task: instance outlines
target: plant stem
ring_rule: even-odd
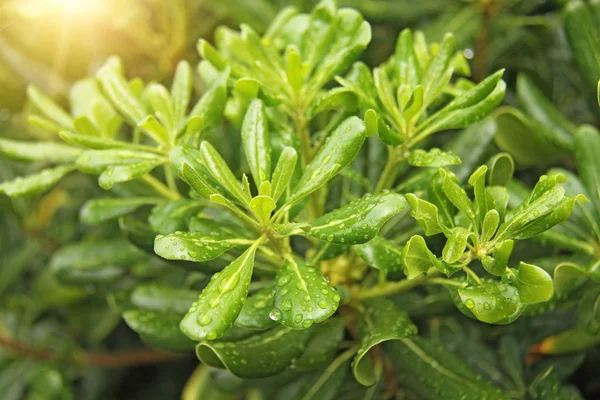
[[[317,381],[312,385],[311,390],[301,399],[311,399],[318,391],[327,381],[330,377],[341,365],[352,357],[358,350],[359,346],[355,345],[341,354],[334,360],[333,360],[321,375]]]
[[[14,353],[27,357],[54,362],[63,360],[73,362],[78,366],[83,367],[91,366],[109,368],[121,367],[135,365],[154,364],[160,362],[170,361],[186,357],[186,355],[144,349],[125,352],[91,353],[84,351],[78,351],[73,355],[72,359],[65,359],[60,353],[50,350],[46,350],[30,347],[29,345],[17,342],[6,336],[0,335],[0,346],[5,348]]]
[[[153,189],[159,194],[165,198],[171,200],[176,200],[180,199],[179,193],[174,192],[153,176],[150,174],[146,174],[141,180]]]
[[[398,155],[399,148],[394,148],[388,145],[388,159],[381,176],[376,186],[375,193],[378,193],[385,189],[390,188],[393,184],[396,178],[397,171]]]

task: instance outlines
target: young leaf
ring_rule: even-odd
[[[403,250],[403,257],[402,257],[405,268],[405,273],[408,279],[413,279],[422,274],[426,274],[429,269],[433,267],[439,268],[440,263],[432,252],[428,248],[424,239],[420,236],[412,236],[406,244]]]
[[[350,117],[343,122],[331,135],[315,157],[306,168],[300,182],[297,184],[294,192],[287,202],[288,206],[294,204],[319,188],[332,178],[342,169],[348,165],[354,159],[365,139],[366,135],[364,123],[358,117]]]
[[[254,265],[254,258],[257,245],[253,245],[238,258],[218,273],[214,275],[209,283],[181,321],[180,328],[191,339],[199,341],[206,340],[213,340],[221,336],[231,327],[238,316],[246,299]]]
[[[338,309],[340,297],[337,293],[328,283],[326,278],[315,267],[307,265],[304,261],[298,258],[287,257],[284,266],[277,274],[275,291],[274,306],[270,313],[272,319],[294,329],[305,329],[330,317]]]
[[[406,200],[402,195],[391,193],[381,193],[374,195],[366,196],[354,201],[343,207],[324,215],[311,223],[311,230],[307,232],[307,235],[331,242],[347,245],[365,243],[374,237],[378,232],[383,224],[406,207]]]
[[[534,265],[521,262],[513,277],[513,285],[518,289],[520,301],[524,304],[534,304],[547,301],[552,297],[554,290],[552,279],[548,273],[541,268]]]
[[[204,342],[199,344],[196,349],[197,356],[205,364],[219,368],[226,368],[234,375],[246,379],[270,376],[282,371],[290,365],[304,350],[306,342],[310,335],[310,330],[296,330],[280,326],[240,341],[230,342]]]
[[[505,153],[499,153],[493,157],[489,162],[489,168],[490,172],[489,177],[489,185],[494,186],[506,186],[512,178],[513,176],[515,166],[512,158],[509,154]]]
[[[273,306],[274,299],[273,296],[273,287],[267,287],[248,297],[246,302],[243,306],[234,324],[239,327],[248,329],[265,330],[274,326],[278,323],[270,318],[269,313]]]
[[[250,202],[250,208],[257,218],[261,221],[266,224],[270,219],[272,211],[276,209],[276,204],[270,196],[260,195],[253,198]]]
[[[36,195],[46,191],[52,187],[67,174],[75,170],[74,166],[69,165],[67,166],[62,166],[46,169],[34,174],[23,177],[19,177],[13,180],[4,182],[0,185],[0,193],[3,193],[11,197],[20,197]]]
[[[111,189],[115,183],[127,182],[132,180],[141,178],[149,173],[158,166],[165,163],[166,160],[155,159],[133,164],[124,165],[110,166],[101,174],[98,181],[101,188],[107,190]]]
[[[230,73],[228,67],[220,72],[208,90],[195,105],[189,115],[186,134],[192,135],[196,133],[202,133],[207,129],[212,127],[220,121],[222,117],[227,97],[227,82]]]
[[[84,151],[76,161],[77,168],[83,172],[93,174],[101,174],[106,168],[123,165],[142,164],[167,161],[155,154],[147,152],[136,151],[125,149],[108,149],[106,150],[90,150]]]
[[[442,256],[443,260],[447,263],[452,264],[458,261],[463,254],[466,248],[467,244],[467,240],[471,234],[471,232],[461,227],[456,227],[451,231],[446,243],[443,249]]]
[[[208,142],[205,141],[200,144],[200,150],[204,164],[214,178],[233,196],[244,205],[249,205],[251,199],[249,194],[244,192],[240,183],[235,177],[225,162],[218,153]]]
[[[444,192],[452,204],[466,215],[469,219],[474,220],[475,214],[471,202],[466,193],[466,192],[456,183],[454,175],[440,168],[440,175],[443,180],[443,185],[442,187]]]
[[[261,186],[262,182],[269,180],[271,171],[271,152],[269,140],[269,131],[267,119],[263,102],[259,99],[255,99],[250,105],[245,115],[242,127],[242,140],[247,161],[257,187]]]
[[[390,299],[380,298],[365,302],[364,309],[360,312],[357,327],[361,345],[355,358],[352,363],[352,367],[354,375],[358,382],[365,386],[369,386],[375,384],[375,376],[372,363],[368,353],[373,347],[385,341],[403,339],[413,336],[417,333],[417,328],[409,318],[407,313],[398,311],[395,305]]]
[[[297,154],[293,147],[285,147],[282,151],[280,155],[272,177],[271,196],[276,203],[287,188],[294,173],[297,160]]]
[[[582,126],[577,132],[575,139],[575,152],[578,170],[581,179],[585,186],[596,209],[600,211],[600,161],[597,156],[600,151],[600,133],[594,128],[590,126]]]
[[[354,249],[361,258],[370,265],[379,270],[387,272],[399,272],[403,270],[402,253],[403,248],[380,236],[376,236],[366,243],[353,246]]]
[[[52,100],[35,86],[30,84],[27,89],[27,94],[28,98],[33,104],[39,112],[62,128],[69,129],[73,129],[73,121],[70,115],[67,113]]]
[[[412,209],[411,215],[421,227],[425,233],[426,236],[434,235],[442,232],[443,230],[439,220],[437,207],[433,204],[418,198],[412,194],[407,194],[406,197]]]
[[[506,269],[508,265],[508,262],[514,246],[514,241],[510,239],[501,242],[495,246],[493,253],[493,257],[486,255],[481,259],[482,265],[487,272],[493,275],[500,276],[504,274]]]
[[[182,59],[177,65],[175,72],[175,74],[171,88],[171,92],[173,105],[173,110],[174,120],[176,124],[175,128],[180,129],[185,116],[187,113],[191,97],[193,80],[191,68],[188,62]]]

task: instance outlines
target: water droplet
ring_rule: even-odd
[[[311,325],[312,327],[313,321],[309,319],[307,319],[302,322],[302,326],[305,328],[309,328]]]
[[[294,318],[294,320],[296,323],[300,323],[302,321],[303,317],[301,314],[296,314]]]
[[[328,305],[327,301],[325,300],[321,300],[318,302],[318,306],[323,309],[326,309]]]
[[[212,331],[208,333],[206,337],[208,341],[209,340],[215,340],[217,337],[217,333],[214,331]]]
[[[206,314],[200,318],[198,322],[201,326],[205,326],[211,323],[212,322],[212,318],[210,315]]]
[[[341,298],[340,297],[337,293],[336,293],[332,295],[332,299],[336,302],[339,302]]]
[[[465,306],[466,304],[467,308],[471,309],[475,307],[475,303],[473,299],[467,299],[465,302]]]
[[[485,302],[483,306],[485,308],[483,309],[489,310],[491,309],[491,305],[487,302]]]
[[[286,275],[281,277],[277,280],[277,285],[281,287],[282,286],[286,285],[290,280],[289,276]]]
[[[289,311],[292,307],[292,304],[290,300],[284,300],[281,304],[281,308],[285,311]]]
[[[279,321],[281,318],[281,312],[277,309],[275,308],[270,311],[269,316],[273,321]]]

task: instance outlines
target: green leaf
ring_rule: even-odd
[[[105,150],[90,150],[84,151],[76,161],[77,168],[83,172],[93,174],[101,174],[106,168],[117,166],[137,164],[144,164],[156,162],[165,162],[157,154],[146,152],[136,151],[125,149],[109,149]]]
[[[152,346],[177,351],[188,351],[194,348],[195,343],[187,337],[179,330],[178,323],[181,319],[180,315],[167,312],[161,312],[139,309],[135,309],[123,312],[123,317],[128,326],[133,330],[139,334],[142,340]]]
[[[75,166],[68,166],[61,166],[53,168],[45,169],[37,173],[32,174],[25,177],[19,177],[9,181],[3,182],[0,186],[0,193],[3,193],[11,197],[19,197],[30,196],[42,193],[53,187],[56,183],[66,175],[76,169]]]
[[[468,182],[474,189],[475,205],[477,209],[476,213],[477,221],[478,225],[481,225],[487,213],[489,208],[492,208],[488,198],[487,193],[485,186],[486,174],[487,170],[487,166],[482,165],[470,176]]]
[[[79,130],[86,124],[86,132],[93,132],[104,138],[111,138],[115,136],[121,128],[123,121],[111,104],[102,93],[98,80],[94,78],[85,78],[74,83],[70,90],[69,97],[72,115],[76,118],[75,125],[76,130],[85,133]]]
[[[433,204],[427,201],[418,198],[412,194],[407,194],[406,197],[412,209],[411,215],[418,223],[424,231],[426,236],[431,236],[442,232],[443,230],[439,220],[437,207]]]
[[[284,237],[293,235],[302,234],[310,230],[311,228],[310,224],[304,223],[286,223],[282,224],[272,224],[271,229],[280,236],[284,236]]]
[[[365,243],[374,237],[386,221],[403,210],[407,204],[405,198],[401,195],[393,193],[381,193],[379,194],[366,196],[354,201],[343,207],[324,215],[311,223],[311,230],[307,232],[307,235],[331,242],[347,245]]]
[[[34,85],[29,85],[27,88],[27,95],[29,100],[36,108],[40,112],[47,118],[63,128],[69,129],[73,129],[73,121],[70,115],[67,113],[60,107],[49,97],[42,92]]]
[[[253,198],[250,202],[250,208],[257,218],[265,224],[267,224],[271,217],[272,212],[276,207],[274,200],[270,196],[260,195]]]
[[[554,293],[554,288],[551,276],[543,269],[534,265],[521,262],[520,263],[518,268],[512,277],[513,284],[518,290],[521,303],[526,304],[534,304],[548,301]]]
[[[61,143],[49,142],[28,142],[11,140],[11,139],[0,138],[0,154],[13,159],[28,161],[45,161],[55,163],[73,163],[78,157],[81,154],[82,150]]]
[[[322,186],[336,175],[339,171],[347,166],[354,159],[365,139],[366,135],[364,123],[358,117],[350,117],[343,122],[329,137],[321,149],[311,162],[307,166],[301,179],[296,186],[294,192],[287,202],[288,206],[294,204],[302,199]]]
[[[163,202],[163,199],[150,197],[132,197],[128,198],[100,198],[88,200],[83,206],[80,211],[80,220],[86,224],[95,225],[103,223],[131,213],[142,206],[149,205],[154,205]]]
[[[402,257],[405,268],[405,273],[408,279],[413,279],[422,274],[426,274],[429,269],[433,267],[439,268],[440,263],[432,252],[428,248],[423,237],[415,235],[411,237],[406,244],[403,250],[403,257]]]
[[[600,283],[600,263],[597,262],[588,267],[586,267],[570,262],[563,262],[558,264],[554,271],[554,287],[559,298],[565,297],[576,291],[577,288],[581,286],[589,279],[591,279],[597,283]]]
[[[465,251],[467,244],[467,240],[471,234],[471,232],[464,228],[460,227],[455,227],[457,228],[452,229],[445,245],[443,249],[442,256],[443,260],[447,263],[452,264],[458,261]]]
[[[294,174],[297,160],[297,154],[294,148],[288,146],[283,149],[280,155],[272,177],[271,188],[271,196],[276,203],[287,189]]]
[[[486,254],[481,261],[484,268],[487,272],[493,275],[500,276],[504,274],[506,269],[508,265],[508,262],[514,246],[514,241],[510,239],[501,242],[494,247],[493,254],[493,258]]]
[[[462,302],[467,308],[478,320],[488,323],[497,323],[517,313],[519,309],[519,293],[515,287],[501,282],[489,280],[482,280],[482,286],[469,286],[458,289],[458,293]]]
[[[528,393],[533,400],[583,400],[583,398],[577,389],[562,385],[553,366],[549,366],[537,375],[533,380],[528,389]]]
[[[283,268],[277,274],[274,302],[273,308],[270,313],[271,318],[293,329],[305,329],[330,317],[338,309],[340,298],[335,289],[330,286],[322,273],[313,266],[309,266],[302,259],[290,257],[286,258]]]
[[[197,291],[156,283],[148,283],[146,284],[139,284],[130,294],[129,300],[131,303],[131,308],[136,308],[164,313],[168,312],[178,314],[180,319],[187,311],[199,295]]]
[[[110,166],[101,174],[98,181],[101,188],[107,190],[111,189],[115,183],[121,183],[141,178],[150,173],[156,167],[166,162],[165,160],[155,159],[134,164]]]
[[[50,269],[61,281],[76,284],[84,284],[111,281],[121,276],[124,271],[130,268],[135,262],[143,260],[146,256],[143,252],[121,238],[90,242],[82,242],[61,247],[58,251],[53,254],[50,265]]]
[[[475,216],[475,213],[472,207],[471,201],[464,190],[458,184],[454,175],[448,171],[440,169],[440,175],[443,180],[443,185],[442,187],[444,192],[452,204],[466,215],[469,219],[474,220]]]
[[[600,133],[594,128],[590,126],[584,125],[577,132],[575,138],[575,153],[579,175],[590,196],[591,200],[595,206],[596,210],[600,210],[600,161],[597,155],[600,154]]]
[[[248,329],[265,330],[274,326],[278,323],[271,319],[269,315],[271,308],[272,310],[274,300],[272,287],[267,287],[248,297],[246,302],[243,306],[234,324],[239,327]]]
[[[61,131],[59,134],[60,138],[67,143],[76,146],[83,147],[89,149],[96,149],[100,150],[107,149],[119,149],[136,150],[150,152],[157,152],[156,148],[148,146],[135,144],[103,137],[89,136],[67,131]]]
[[[269,140],[269,129],[264,104],[260,99],[255,99],[250,105],[245,115],[242,127],[242,140],[247,161],[257,187],[259,187],[265,181],[270,180],[271,166],[271,150]]]
[[[366,262],[370,265],[379,270],[387,272],[399,272],[403,270],[402,255],[403,248],[380,236],[375,236],[373,239],[363,244],[356,245],[353,247],[357,254]]]
[[[305,344],[310,335],[310,330],[294,330],[283,326],[279,326],[262,333],[255,335],[243,340],[234,342],[204,342],[199,344],[196,349],[197,357],[205,364],[219,368],[226,368],[236,376],[247,379],[264,377],[274,375],[288,367],[305,349]]]
[[[180,328],[191,339],[199,341],[206,340],[213,340],[221,336],[231,327],[238,316],[246,299],[254,265],[254,258],[257,245],[253,245],[238,258],[220,272],[215,274],[208,285],[181,321]]]
[[[154,250],[157,255],[166,259],[175,260],[184,260],[196,262],[202,262],[214,259],[218,257],[230,249],[237,246],[243,246],[252,244],[251,240],[235,238],[231,236],[231,232],[227,230],[222,230],[217,226],[210,231],[198,232],[176,232],[164,235],[157,235],[154,244]]]
[[[494,186],[506,186],[513,176],[514,170],[514,162],[512,158],[509,154],[505,153],[500,153],[492,157],[492,159],[488,162],[489,166],[489,185]]]
[[[500,218],[499,214],[497,210],[489,210],[485,215],[482,225],[481,232],[479,239],[481,243],[485,243],[489,241],[493,237],[496,232],[499,225]]]
[[[156,117],[166,132],[165,137],[170,137],[169,133],[176,132],[176,123],[174,116],[173,102],[170,93],[163,85],[156,83],[150,83],[145,90],[145,95],[154,111]]]
[[[419,337],[394,341],[385,345],[386,353],[390,354],[394,371],[400,384],[416,393],[419,398],[433,400],[437,399],[452,400],[506,400],[510,397],[504,394],[494,383],[484,380],[482,376],[474,372],[466,362],[442,346],[429,340]]]
[[[251,200],[250,195],[243,190],[241,185],[218,152],[208,143],[208,142],[203,141],[200,146],[200,150],[205,167],[209,170],[211,175],[232,195],[243,204],[248,206]]]
[[[216,194],[226,195],[231,197],[227,192],[211,175],[203,164],[202,157],[199,151],[189,146],[176,146],[170,151],[169,156],[171,164],[180,178],[190,185],[198,194],[209,200],[211,195]]]
[[[175,74],[171,88],[171,93],[173,105],[173,110],[174,122],[176,123],[175,127],[178,131],[182,126],[182,124],[187,113],[191,98],[193,81],[192,71],[190,65],[187,61],[183,60],[177,64]]]
[[[357,354],[352,363],[352,367],[354,375],[357,381],[363,385],[368,386],[373,385],[376,380],[371,360],[367,353],[375,346],[386,341],[404,339],[412,336],[417,333],[417,328],[411,321],[406,312],[400,312],[391,300],[383,298],[369,300],[364,303],[364,310],[361,310],[357,323],[358,335],[360,339],[360,347]]]
[[[199,213],[205,206],[198,201],[186,199],[179,200],[171,201],[153,208],[148,220],[151,226],[156,233],[163,234],[167,234],[179,231],[183,231],[187,230],[189,219]]]
[[[600,32],[598,29],[598,18],[595,12],[595,4],[592,4],[578,0],[567,2],[564,9],[564,29],[574,57],[573,57],[587,83],[588,87],[595,87],[600,73],[600,59],[594,50],[600,47]]]
[[[451,152],[443,151],[437,148],[433,148],[427,151],[419,149],[412,151],[408,159],[408,164],[418,167],[444,167],[450,165],[456,165],[461,163],[461,159]]]
[[[96,75],[100,82],[104,91],[114,106],[135,126],[143,121],[147,114],[140,100],[134,91],[127,83],[123,75],[121,61],[115,57],[111,57],[106,62],[98,71]]]
[[[561,137],[557,137],[555,133],[549,130],[535,121],[528,118],[517,110],[509,107],[502,107],[495,113],[496,127],[495,141],[499,148],[511,154],[518,163],[524,166],[531,166],[535,165],[546,164],[551,161],[571,150],[568,144],[561,141]]]
[[[335,356],[344,338],[344,319],[340,317],[332,317],[322,323],[315,325],[305,350],[294,362],[294,368],[301,371],[306,370],[312,370],[319,367],[328,365]]]
[[[209,88],[195,105],[189,115],[188,124],[186,134],[202,133],[217,124],[221,120],[225,106],[227,95],[227,82],[230,73],[229,68],[226,68],[220,72]]]

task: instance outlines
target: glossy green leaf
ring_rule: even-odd
[[[575,139],[575,152],[578,170],[580,178],[588,192],[591,200],[597,210],[600,210],[600,161],[597,155],[600,150],[600,133],[594,128],[590,126],[584,125],[577,132]]]
[[[286,368],[304,351],[306,342],[310,336],[311,330],[294,330],[283,326],[279,326],[262,333],[258,334],[242,340],[233,342],[202,342],[197,346],[196,351],[199,359],[205,364],[219,368],[226,368],[234,375],[245,379],[270,376],[282,371]]]
[[[600,70],[600,60],[594,50],[600,46],[600,32],[597,24],[598,18],[594,11],[594,5],[580,0],[576,0],[566,3],[564,11],[564,29],[576,62],[589,87],[594,87],[597,83]]]
[[[174,115],[173,101],[169,92],[164,86],[158,83],[150,83],[145,90],[145,95],[154,111],[156,118],[164,128],[166,131],[166,137],[171,136],[168,134],[176,129],[176,123]]]
[[[29,142],[0,138],[0,154],[12,159],[28,161],[45,161],[55,163],[73,163],[78,157],[82,150],[61,143],[49,142]]]
[[[280,155],[274,171],[273,173],[271,185],[271,196],[275,202],[284,194],[290,183],[296,167],[297,157],[297,153],[293,147],[285,147],[282,151]]]
[[[248,329],[265,330],[274,326],[278,323],[270,318],[269,314],[273,306],[274,299],[272,287],[267,287],[248,297],[246,302],[243,306],[234,324],[239,327]]]
[[[271,152],[269,140],[269,129],[264,104],[260,99],[255,99],[250,105],[246,113],[242,126],[242,140],[246,157],[255,182],[258,188],[264,181],[270,180],[271,166]]]
[[[432,252],[428,248],[422,236],[413,236],[408,241],[404,247],[403,252],[403,257],[402,257],[405,268],[405,273],[408,279],[413,279],[422,274],[426,274],[429,269],[433,267],[439,267],[440,263]]]
[[[45,169],[39,172],[23,177],[19,177],[9,181],[6,181],[0,184],[0,193],[3,193],[11,197],[18,197],[31,196],[45,192],[56,184],[66,175],[76,169],[74,166],[60,166],[53,168]]]
[[[132,308],[136,308],[164,313],[168,312],[178,314],[180,320],[197,298],[199,293],[193,290],[156,283],[148,283],[146,284],[139,284],[129,295],[129,300]]]
[[[230,249],[237,246],[246,246],[252,244],[251,240],[237,238],[231,236],[231,232],[227,230],[222,230],[215,227],[211,232],[177,232],[156,236],[154,244],[154,250],[156,254],[164,258],[172,260],[184,260],[196,262],[201,262],[214,259],[218,257]]]
[[[458,289],[458,293],[462,302],[467,308],[478,320],[488,323],[496,323],[509,317],[518,311],[520,298],[516,287],[496,281],[486,280],[482,281],[483,286],[469,286]]]
[[[188,226],[188,222],[190,218],[196,215],[203,209],[204,205],[198,201],[186,199],[181,199],[173,201],[154,207],[148,219],[148,221],[155,232],[159,234],[167,234],[179,231],[185,231]]]
[[[524,304],[534,304],[548,301],[554,293],[554,288],[551,276],[543,269],[534,265],[521,262],[518,268],[512,276],[513,285],[518,289],[520,301]]]
[[[307,232],[307,235],[339,244],[358,244],[367,242],[375,236],[383,224],[406,207],[406,200],[402,195],[391,193],[382,193],[366,196],[354,201],[343,207],[324,215],[311,223],[311,230]]]
[[[157,154],[139,151],[134,151],[126,149],[108,149],[104,150],[88,150],[82,153],[80,157],[76,160],[76,167],[83,172],[93,174],[100,174],[110,167],[140,164],[145,164],[164,162]]]
[[[216,180],[232,195],[243,204],[249,205],[251,199],[249,194],[243,191],[241,184],[235,177],[223,159],[213,147],[207,142],[205,141],[200,144],[200,150],[204,164],[214,178]]]
[[[330,317],[338,309],[340,298],[336,290],[331,287],[323,274],[313,266],[307,265],[302,259],[289,257],[285,261],[283,268],[277,273],[274,302],[274,306],[270,313],[272,319],[293,329],[305,329]]]
[[[187,337],[179,330],[178,323],[181,319],[180,315],[167,312],[161,312],[139,309],[134,309],[123,312],[123,317],[128,326],[133,330],[139,334],[143,341],[147,343],[151,346],[177,351],[188,351],[194,348],[195,343]]]
[[[482,225],[481,230],[481,234],[479,238],[480,242],[485,243],[489,241],[494,235],[499,225],[500,218],[499,214],[497,210],[489,210],[485,215]]]
[[[483,257],[481,261],[484,268],[487,272],[493,275],[500,276],[504,274],[506,269],[508,265],[508,262],[514,246],[514,241],[510,239],[501,242],[494,247],[493,253],[493,257],[486,255]]]
[[[103,189],[108,190],[112,188],[117,183],[122,183],[141,178],[150,173],[156,167],[166,162],[165,160],[155,159],[133,164],[124,165],[110,166],[100,175],[98,182]]]
[[[149,205],[155,205],[164,201],[160,198],[146,197],[131,197],[127,198],[103,198],[91,199],[84,204],[80,211],[80,220],[84,223],[94,225],[103,223],[131,213],[142,206]]]
[[[386,352],[391,355],[392,365],[399,383],[415,392],[421,398],[431,400],[439,399],[450,400],[505,400],[509,398],[507,394],[503,393],[494,383],[486,380],[480,375],[473,371],[469,365],[462,359],[442,346],[424,338],[418,337],[389,342],[385,346]]]
[[[115,57],[110,57],[96,75],[100,82],[104,91],[112,103],[134,126],[143,121],[147,114],[140,100],[123,76],[121,61]]]
[[[499,153],[493,157],[489,162],[489,185],[494,186],[506,186],[512,178],[514,171],[514,162],[512,158],[509,154],[505,153]]]
[[[27,86],[27,95],[30,102],[34,105],[36,109],[46,117],[58,125],[63,128],[69,129],[73,129],[73,121],[70,115],[67,113],[50,98],[34,85]]]
[[[250,202],[250,208],[257,218],[264,223],[268,223],[271,217],[271,213],[276,209],[276,205],[273,199],[270,196],[260,195],[253,198]]]
[[[294,192],[287,202],[288,205],[294,204],[319,188],[332,178],[342,169],[348,165],[355,157],[363,143],[366,137],[366,133],[364,124],[358,117],[350,117],[343,122],[328,138],[326,142],[318,153],[306,168],[301,179],[296,186]]]
[[[451,264],[457,262],[461,257],[465,251],[467,244],[467,240],[471,234],[471,232],[464,228],[460,227],[456,227],[450,231],[450,236],[448,237],[442,253],[442,257],[445,262]]]
[[[352,364],[353,373],[358,382],[366,386],[369,386],[375,383],[375,376],[372,363],[367,353],[376,345],[386,341],[404,339],[412,336],[417,333],[417,328],[409,318],[407,313],[399,311],[393,302],[387,299],[380,298],[367,301],[364,304],[364,309],[360,312],[357,324],[358,334],[361,346]]]
[[[411,215],[419,224],[427,236],[434,235],[443,231],[442,227],[439,220],[437,207],[433,204],[427,201],[421,199],[412,194],[407,194],[406,198],[412,210]]]
[[[354,249],[361,258],[370,265],[379,270],[387,272],[399,272],[403,270],[402,265],[402,247],[380,236],[376,236],[366,243],[353,246]]]
[[[591,279],[600,284],[600,263],[597,262],[588,267],[586,267],[570,262],[562,262],[554,269],[554,287],[559,298],[568,296],[589,279]]]
[[[175,128],[180,129],[188,110],[191,98],[193,81],[192,72],[190,65],[187,61],[183,60],[177,64],[175,74],[171,88],[171,93],[173,105],[173,111],[174,121],[176,124]]]
[[[170,162],[178,176],[188,183],[198,194],[207,199],[213,194],[220,194],[230,196],[220,183],[215,180],[209,172],[203,162],[202,157],[199,151],[189,146],[176,146],[169,153]]]
[[[271,229],[276,233],[281,236],[288,236],[302,234],[309,231],[311,228],[310,224],[306,223],[284,223],[282,224],[272,224]]]
[[[225,69],[219,73],[217,78],[194,106],[189,115],[187,130],[186,134],[202,133],[207,129],[212,127],[218,123],[222,117],[227,97],[227,82],[230,73],[228,68]]]
[[[461,163],[461,159],[453,153],[441,150],[437,148],[433,148],[427,151],[419,149],[412,151],[408,159],[408,164],[418,167],[443,167],[451,165],[456,165]]]
[[[469,219],[473,220],[475,217],[475,213],[472,207],[471,201],[464,190],[458,184],[455,180],[455,176],[447,171],[440,169],[440,175],[443,179],[443,184],[442,189],[452,204],[466,215]]]
[[[221,336],[231,327],[238,316],[246,299],[253,269],[256,246],[252,246],[239,257],[220,272],[213,275],[210,282],[182,320],[179,328],[189,337],[196,341],[213,340]]]

